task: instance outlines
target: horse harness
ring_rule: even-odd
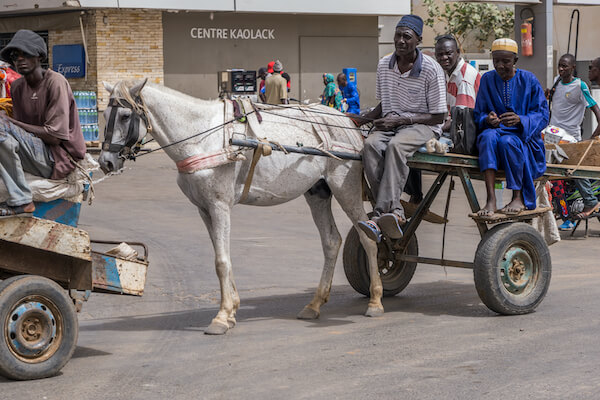
[[[103,151],[119,153],[120,156],[123,156],[122,152],[125,153],[124,157],[128,159],[134,159],[140,148],[138,141],[138,136],[140,120],[142,120],[146,126],[148,133],[152,130],[148,119],[142,99],[138,96],[135,100],[135,104],[131,104],[130,102],[124,99],[110,98],[108,105],[111,109],[108,122],[105,131],[105,138],[102,147]],[[114,133],[115,123],[118,108],[127,108],[133,111],[131,117],[124,145],[112,143],[112,138]]]

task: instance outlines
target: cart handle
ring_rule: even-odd
[[[125,242],[129,245],[139,246],[143,248],[144,250],[144,256],[143,261],[146,262],[148,261],[148,249],[146,245],[144,243],[140,242]],[[91,243],[104,244],[110,244],[119,245],[122,241],[100,240],[89,239]]]

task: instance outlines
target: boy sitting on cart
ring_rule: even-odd
[[[19,30],[0,54],[0,58],[13,64],[22,77],[13,82],[11,89],[13,101],[13,119],[5,115],[0,115],[0,176],[6,186],[9,196],[7,201],[0,206],[0,218],[21,215],[31,215],[35,209],[31,190],[23,172],[49,179],[63,179],[76,167],[71,160],[80,161],[85,157],[86,148],[78,117],[78,113],[69,83],[63,76],[51,70],[42,69],[41,63],[47,56],[47,47],[42,37],[30,30]]]
[[[479,132],[477,140],[480,170],[484,172],[487,197],[486,205],[477,213],[481,217],[490,217],[497,211],[495,192],[494,188],[497,170],[504,170],[506,177],[507,187],[513,190],[512,200],[499,211],[507,215],[516,215],[525,209],[536,209],[536,198],[534,180],[544,174],[546,168],[545,151],[541,131],[547,126],[549,117],[548,105],[542,88],[535,75],[530,72],[515,68],[518,49],[517,43],[510,39],[496,39],[492,45],[492,55],[495,71],[491,71],[483,75],[474,110],[475,119]]]

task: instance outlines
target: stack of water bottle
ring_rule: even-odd
[[[79,115],[79,119],[83,133],[84,138],[86,142],[97,141],[99,137],[98,115],[97,108],[97,100],[96,93],[92,91],[75,91],[73,92]]]

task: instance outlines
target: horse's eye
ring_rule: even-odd
[[[130,118],[130,114],[125,114],[121,116],[121,119],[122,121],[126,121]]]

